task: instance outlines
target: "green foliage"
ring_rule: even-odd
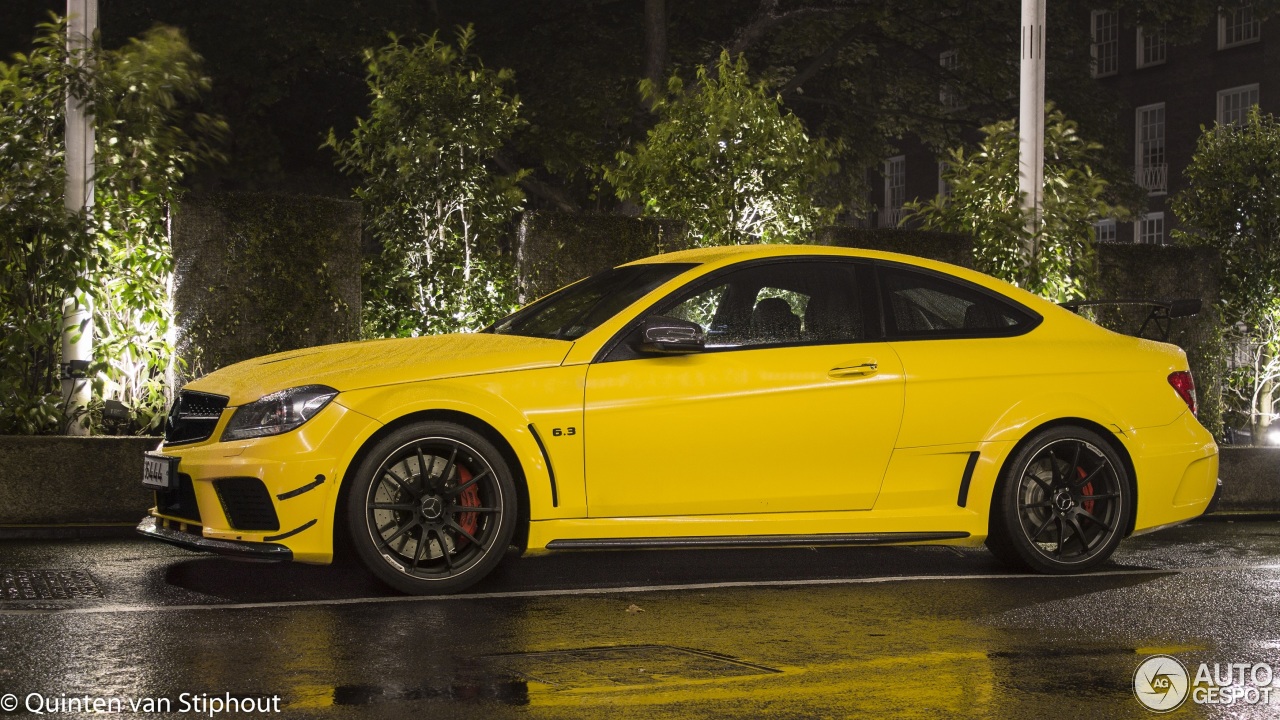
[[[95,262],[93,237],[85,218],[67,214],[63,202],[65,172],[63,119],[68,85],[83,87],[86,77],[80,65],[69,64],[61,26],[46,25],[32,53],[14,57],[11,63],[0,63],[0,434],[53,433],[65,428],[64,406],[59,389],[59,342],[62,327],[61,304],[74,292],[85,293],[91,288],[83,275]]]
[[[1233,411],[1247,421],[1265,427],[1276,415],[1280,374],[1280,124],[1274,116],[1261,113],[1256,106],[1241,126],[1217,125],[1203,132],[1191,162],[1185,171],[1189,186],[1173,200],[1173,210],[1188,229],[1174,234],[1180,242],[1217,248],[1222,260],[1221,293],[1226,324],[1244,323],[1244,332],[1234,332],[1239,361],[1229,380]]]
[[[326,144],[337,152],[339,167],[361,179],[355,195],[364,203],[366,229],[382,250],[365,268],[364,332],[371,336],[404,336],[479,329],[513,307],[512,263],[500,250],[499,235],[524,202],[517,184],[522,174],[498,174],[488,164],[520,124],[518,99],[507,91],[513,79],[511,71],[486,69],[469,51],[475,32],[467,27],[458,32],[456,48],[433,36],[405,44],[393,36],[391,44],[366,52],[367,80],[371,96],[368,117],[360,118],[349,140],[340,140],[332,130]]]
[[[691,235],[703,245],[736,244],[751,242],[793,242],[834,217],[837,208],[816,201],[824,180],[839,168],[833,158],[837,148],[824,140],[810,140],[800,120],[783,108],[781,100],[760,83],[751,83],[744,58],[733,59],[725,50],[714,67],[698,66],[695,86],[687,90],[678,76],[671,76],[665,96],[659,97],[651,83],[642,80],[642,92],[653,100],[659,122],[633,152],[619,152],[615,169],[606,171],[606,179],[616,187],[619,197],[640,202],[646,215],[686,221]]]
[[[1104,199],[1108,183],[1093,172],[1090,164],[1100,147],[1080,137],[1076,124],[1049,105],[1045,125],[1045,169],[1042,216],[1038,228],[1032,234],[1018,188],[1018,135],[1015,121],[1004,121],[981,128],[984,138],[975,149],[956,148],[949,153],[943,177],[952,193],[907,204],[904,222],[917,222],[924,228],[973,236],[976,268],[1057,302],[1081,296],[1095,273],[1092,223],[1101,218],[1126,216],[1126,210],[1109,205]]]
[[[212,83],[200,70],[200,60],[178,30],[158,27],[116,49],[101,52],[96,63],[94,104],[98,136],[95,214],[101,264],[93,285],[96,330],[95,359],[100,367],[101,397],[119,400],[130,410],[138,431],[158,431],[166,408],[166,380],[174,360],[172,291],[173,267],[169,228],[171,206],[182,195],[181,180],[194,165],[221,158],[218,145],[226,131],[224,122],[191,109]]]
[[[168,298],[172,264],[165,220],[184,172],[195,163],[217,156],[209,142],[224,132],[221,122],[191,111],[191,105],[210,82],[198,72],[198,59],[178,32],[160,27],[114,51],[95,48],[69,56],[62,22],[43,25],[34,50],[0,66],[0,236],[0,328],[0,433],[35,434],[61,432],[69,421],[59,389],[61,304],[72,293],[93,300],[98,341],[92,371],[96,400],[119,399],[134,413],[136,430],[154,429],[165,405],[164,378],[174,352],[166,337],[173,320]],[[97,121],[95,205],[87,217],[70,215],[64,208],[64,133],[66,96],[71,87],[90,104]]]

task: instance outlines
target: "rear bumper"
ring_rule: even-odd
[[[226,556],[248,559],[274,561],[289,561],[293,559],[293,552],[287,546],[271,543],[221,540],[163,527],[156,517],[146,517],[137,527],[137,532],[146,537],[190,550],[213,553]]]
[[[1166,426],[1127,431],[1122,439],[1130,452],[1136,471],[1138,496],[1134,532],[1139,533],[1169,526],[1201,516],[1209,509],[1211,502],[1220,492],[1218,468],[1218,449],[1211,436],[1188,411],[1173,423]]]

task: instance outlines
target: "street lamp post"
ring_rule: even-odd
[[[1043,205],[1045,77],[1045,38],[1046,0],[1022,0],[1019,136],[1019,189],[1024,207],[1028,212],[1028,261],[1033,262],[1038,252],[1036,233],[1039,229]]]
[[[91,390],[87,373],[92,358],[94,327],[91,301],[88,297],[77,299],[74,295],[65,300],[63,306],[62,358],[62,394],[67,402],[66,413],[79,417],[68,425],[68,435],[88,435],[88,422],[84,412],[89,404]],[[93,184],[96,138],[93,118],[84,99],[68,91],[65,122],[66,142],[65,208],[72,214],[89,213],[94,201]],[[98,0],[67,0],[68,31],[67,40],[70,61],[74,62],[85,57],[98,26]]]

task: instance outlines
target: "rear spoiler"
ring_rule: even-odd
[[[1161,334],[1161,340],[1167,341],[1170,330],[1170,320],[1174,318],[1189,317],[1198,314],[1202,308],[1202,300],[1197,298],[1191,299],[1155,300],[1126,299],[1112,300],[1084,300],[1059,303],[1062,307],[1077,313],[1081,307],[1137,305],[1151,308],[1136,336],[1142,336],[1149,324],[1154,324]]]

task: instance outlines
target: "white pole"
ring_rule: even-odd
[[[68,425],[68,435],[88,435],[88,422],[83,413],[90,401],[91,391],[87,370],[93,351],[93,318],[91,302],[88,298],[78,299],[74,297],[65,299],[63,307],[62,362],[62,393],[67,402],[68,414],[81,413],[81,417]],[[96,139],[93,116],[89,113],[84,100],[69,92],[66,107],[66,166],[65,207],[72,214],[88,213],[94,203],[93,184]],[[68,30],[67,45],[73,61],[83,58],[98,27],[98,0],[67,0]]]
[[[1043,205],[1045,78],[1044,38],[1045,34],[1046,0],[1022,0],[1019,136],[1019,190],[1029,217],[1027,227],[1030,237],[1026,245],[1032,262],[1039,251],[1035,233],[1039,230]]]

